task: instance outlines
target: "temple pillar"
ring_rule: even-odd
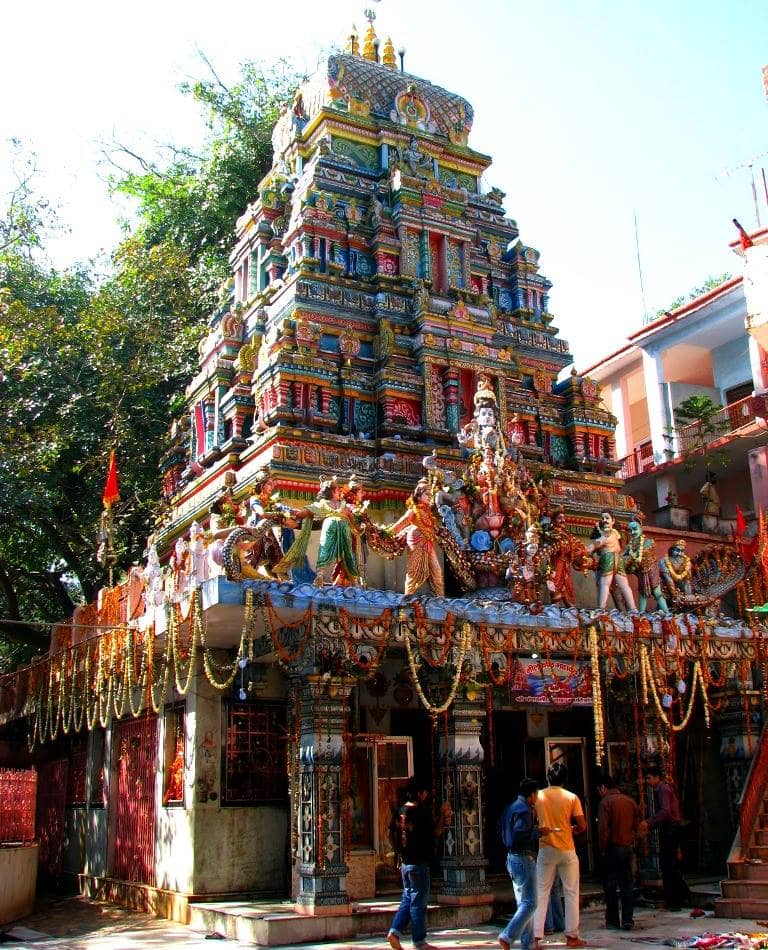
[[[441,739],[442,782],[443,800],[451,805],[453,816],[443,835],[443,856],[441,862],[443,873],[443,891],[439,898],[440,903],[477,903],[492,899],[485,877],[487,862],[483,847],[485,808],[482,789],[484,752],[479,738],[486,713],[483,704],[456,701],[448,712],[447,730]]]
[[[295,860],[297,873],[296,912],[313,915],[346,913],[351,911],[346,887],[347,867],[344,856],[349,817],[343,801],[343,771],[346,754],[345,739],[349,696],[352,686],[338,677],[323,678],[319,673],[304,676],[295,688],[300,690],[301,699],[298,728],[298,787],[293,805],[293,820],[297,823],[298,833]]]
[[[720,706],[717,716],[717,724],[721,742],[719,752],[725,775],[728,804],[731,819],[734,826],[738,823],[739,802],[752,758],[759,741],[762,721],[759,691],[752,688],[751,678],[746,684],[747,688],[740,691],[735,690],[732,682],[724,692],[712,692],[712,703]]]
[[[452,432],[458,432],[459,428],[459,395],[460,377],[459,370],[455,368],[449,367],[443,372],[443,388],[445,408],[445,427]]]

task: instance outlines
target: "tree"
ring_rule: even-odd
[[[724,467],[728,465],[730,458],[727,452],[712,447],[713,443],[728,430],[730,424],[719,415],[723,407],[704,394],[694,394],[679,404],[674,410],[675,420],[678,425],[678,436],[684,469],[690,471],[702,460],[708,473],[717,465]]]
[[[105,577],[94,556],[107,458],[111,447],[118,447],[122,500],[115,510],[118,567],[139,559],[160,500],[159,462],[168,425],[183,407],[183,389],[196,366],[196,347],[221,280],[228,274],[227,257],[237,218],[255,196],[257,183],[271,165],[271,128],[296,79],[284,69],[268,71],[247,63],[237,86],[226,88],[211,68],[212,78],[185,87],[207,111],[207,137],[199,155],[169,147],[172,159],[165,167],[136,158],[141,171],[126,171],[113,185],[138,201],[138,224],[115,251],[107,274],[97,273],[93,265],[61,272],[50,266],[44,256],[47,205],[34,194],[33,166],[27,164],[0,223],[0,496],[0,639],[24,645],[16,660],[46,646],[48,633],[44,624],[67,617],[78,602],[92,599]]]

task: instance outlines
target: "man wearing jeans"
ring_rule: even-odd
[[[606,774],[597,782],[597,790],[601,797],[598,814],[598,843],[603,862],[606,928],[631,930],[633,926],[633,870],[634,842],[638,832],[638,807],[633,799],[619,791],[612,776]],[[619,916],[619,900],[617,894],[617,886],[621,897],[621,920]]]
[[[577,796],[563,788],[567,775],[567,767],[563,761],[555,761],[546,772],[549,787],[539,792],[536,801],[536,810],[541,824],[551,829],[551,833],[540,847],[536,869],[538,900],[534,920],[535,948],[540,948],[544,933],[544,925],[551,889],[555,876],[559,871],[564,893],[566,946],[572,948],[584,947],[587,943],[579,937],[579,863],[572,834],[586,831],[586,824],[581,804]]]
[[[388,934],[388,941],[393,950],[401,950],[401,939],[410,923],[413,946],[418,950],[433,950],[426,941],[426,913],[430,887],[430,864],[434,851],[435,838],[443,833],[444,823],[451,820],[452,815],[449,803],[443,804],[439,822],[434,824],[428,802],[430,792],[425,783],[411,779],[405,788],[405,802],[394,817],[390,830],[392,844],[400,862],[403,890],[401,901]]]
[[[536,907],[536,848],[540,837],[549,835],[550,831],[547,827],[534,827],[534,816],[533,807],[539,787],[535,781],[525,778],[520,782],[518,798],[506,808],[502,816],[502,837],[507,850],[507,868],[513,884],[517,907],[514,915],[499,935],[498,940],[502,950],[509,950],[511,943],[519,938],[522,950],[529,950],[533,944],[532,917]]]

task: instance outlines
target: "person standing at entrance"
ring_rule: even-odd
[[[552,830],[546,841],[541,843],[537,863],[537,883],[538,901],[534,919],[535,948],[540,948],[544,933],[544,924],[551,890],[555,875],[559,872],[563,886],[565,906],[565,930],[567,947],[583,947],[588,944],[579,937],[579,888],[580,874],[573,836],[587,830],[582,806],[578,797],[563,787],[567,779],[567,765],[561,761],[555,761],[547,770],[548,787],[537,794],[536,809],[541,824]]]
[[[657,827],[659,832],[659,855],[664,900],[668,910],[678,910],[689,901],[689,889],[682,876],[681,863],[681,812],[678,797],[671,784],[663,780],[660,768],[656,766],[651,766],[646,769],[646,780],[653,792],[654,806],[654,814],[649,820],[641,822],[639,831],[642,836]]]
[[[509,950],[511,943],[519,938],[522,950],[529,950],[533,945],[533,934],[532,919],[536,906],[536,851],[539,838],[550,835],[550,829],[544,826],[534,827],[535,817],[533,807],[537,797],[538,783],[525,777],[521,782],[517,799],[507,806],[502,816],[502,838],[507,851],[507,869],[513,884],[517,907],[514,915],[499,935],[498,940],[502,950]]]
[[[597,789],[601,799],[598,812],[598,838],[599,850],[603,858],[603,875],[606,928],[631,930],[633,926],[633,848],[639,825],[637,805],[633,799],[619,791],[612,776],[606,773],[597,783]],[[621,920],[619,916],[619,903],[617,888],[621,898]]]
[[[388,933],[388,941],[393,950],[401,950],[401,939],[410,924],[413,945],[416,950],[433,950],[426,941],[427,923],[427,905],[430,887],[430,863],[434,853],[435,839],[443,833],[444,823],[451,821],[452,813],[449,803],[443,803],[439,821],[434,823],[428,801],[431,792],[425,783],[413,779],[408,782],[405,790],[404,803],[394,816],[390,829],[392,844],[399,861],[403,885],[401,902]]]

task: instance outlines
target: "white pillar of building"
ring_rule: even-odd
[[[768,446],[761,446],[748,452],[748,461],[753,499],[756,512],[761,510],[768,513]]]
[[[667,433],[671,423],[668,411],[668,404],[665,391],[664,373],[661,357],[653,352],[643,349],[642,354],[643,368],[648,410],[651,439],[655,463],[658,464],[668,460],[667,450],[673,447],[673,443]]]
[[[630,454],[633,447],[630,443],[631,439],[631,428],[628,424],[628,406],[625,401],[626,395],[626,386],[624,380],[620,379],[611,385],[611,410],[617,421],[615,431],[616,458],[623,458]]]
[[[750,335],[748,339],[749,354],[752,378],[755,392],[759,394],[762,393],[768,389],[768,375],[764,366],[762,357],[763,351],[755,336]]]

